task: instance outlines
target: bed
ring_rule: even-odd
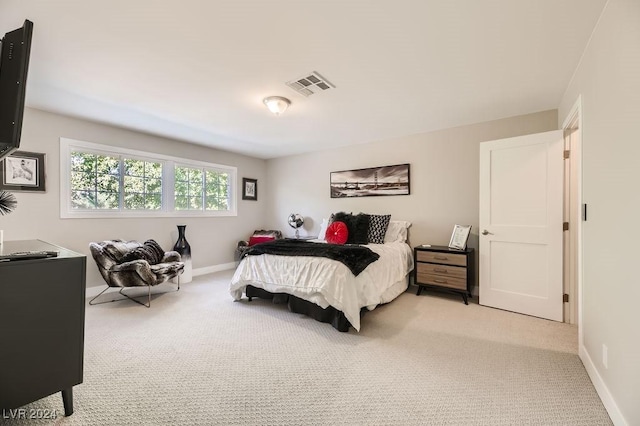
[[[359,332],[361,314],[382,304],[389,303],[407,289],[409,273],[414,269],[412,251],[407,242],[407,233],[410,223],[405,221],[390,221],[384,239],[384,244],[369,244],[363,245],[380,257],[356,275],[344,264],[336,260],[322,257],[277,255],[270,254],[250,255],[243,257],[236,270],[230,284],[230,293],[234,300],[241,300],[244,293],[250,300],[254,297],[273,298],[281,303],[287,303],[292,311],[306,314],[320,321],[331,323],[338,331],[348,331],[350,325]],[[312,244],[327,244],[322,240],[312,240]]]

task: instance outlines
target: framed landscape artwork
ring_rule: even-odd
[[[26,191],[45,192],[45,153],[39,153],[20,151],[16,151],[0,162],[0,190],[13,191]]]
[[[361,197],[370,196],[410,195],[410,164],[402,164],[396,165],[332,172],[330,174],[330,188],[331,198]]]

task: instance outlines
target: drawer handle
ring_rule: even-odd
[[[434,268],[434,272],[443,273],[447,273],[447,269]]]
[[[447,280],[438,279],[434,279],[435,282],[438,283],[447,283]]]
[[[439,260],[446,260],[449,259],[445,256],[434,256],[434,259]]]

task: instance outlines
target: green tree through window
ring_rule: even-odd
[[[162,207],[162,164],[157,162],[153,162],[131,159],[124,159],[124,208],[136,210],[160,210]]]
[[[73,208],[82,209],[119,209],[119,178],[120,170],[118,158],[109,156],[80,152],[71,152],[71,202]]]
[[[207,170],[205,174],[205,210],[227,210],[229,207],[228,203],[229,197],[229,175],[226,173]]]
[[[198,168],[182,166],[175,166],[175,206],[176,210],[205,210],[209,211],[226,210],[229,208],[229,173],[203,168]]]
[[[237,215],[235,194],[237,169],[233,167],[154,153],[61,138],[61,217],[134,217],[147,216],[151,217],[174,216],[233,216]]]
[[[72,151],[71,156],[71,201],[73,209],[103,209],[158,210],[162,209],[162,163],[76,151]],[[120,193],[124,195],[121,206]],[[125,173],[121,176],[122,169]]]

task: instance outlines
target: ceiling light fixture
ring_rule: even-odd
[[[285,112],[288,107],[290,106],[291,102],[289,99],[279,96],[269,96],[271,97],[264,98],[263,102],[271,112],[278,116]]]

